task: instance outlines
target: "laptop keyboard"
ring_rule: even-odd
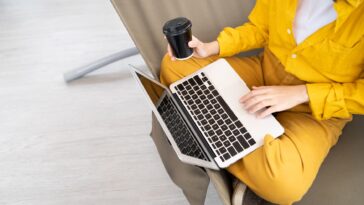
[[[223,162],[236,155],[246,149],[257,143],[255,141],[251,136],[246,129],[223,99],[215,88],[211,83],[203,72],[195,76],[176,86],[177,92],[195,120],[214,150]]]
[[[162,117],[173,137],[178,147],[183,154],[193,157],[201,159],[206,161],[210,161],[204,154],[202,149],[196,141],[186,124],[180,115],[180,114],[176,109],[174,105],[173,106],[170,98],[166,95],[158,107],[158,111]]]

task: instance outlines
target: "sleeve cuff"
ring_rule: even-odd
[[[316,119],[321,120],[325,120],[331,118],[331,117],[348,118],[351,116],[347,109],[345,104],[343,87],[339,84],[321,83],[317,83],[313,84],[306,84],[306,86],[309,98],[309,104],[313,115]]]
[[[234,28],[226,27],[220,33],[218,37],[217,36],[217,41],[219,45],[219,57],[227,57],[235,55],[238,52],[234,51],[237,49],[233,49],[238,45],[233,45],[235,44],[233,38],[230,33],[231,33],[229,30]]]

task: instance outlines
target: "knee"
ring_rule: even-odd
[[[262,190],[267,190],[267,192],[261,194],[263,198],[273,203],[280,204],[291,204],[295,202],[300,201],[306,192],[308,188],[306,184],[303,180],[303,176],[295,176],[291,174],[286,174],[288,175],[282,175],[281,177],[277,177],[273,178],[267,183],[263,185],[264,189]]]
[[[161,73],[163,70],[167,70],[172,67],[172,64],[173,62],[168,54],[165,54],[162,59],[161,64]]]
[[[164,85],[168,86],[175,81],[176,81],[176,72],[172,70],[175,66],[174,65],[174,60],[173,62],[168,54],[165,54],[161,62],[160,73],[160,79],[161,83],[166,84]]]
[[[203,59],[198,59],[193,57],[189,59],[181,61],[181,60],[172,61],[169,55],[167,53],[163,58],[161,62],[160,77],[160,81],[164,84],[168,86],[172,83],[184,77],[193,73],[199,69],[205,66],[214,61],[216,57],[212,57]]]

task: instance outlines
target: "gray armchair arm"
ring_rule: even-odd
[[[233,190],[232,187],[232,183],[230,178],[227,172],[223,170],[218,171],[207,169],[206,170],[206,171],[218,194],[222,201],[224,205],[231,205],[231,198]]]

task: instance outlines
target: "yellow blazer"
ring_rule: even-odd
[[[220,57],[235,55],[240,52],[256,48],[268,47],[284,66],[286,71],[305,81],[310,101],[309,103],[314,117],[319,120],[328,119],[332,117],[349,118],[353,114],[364,114],[364,5],[363,0],[336,0],[334,6],[337,13],[337,20],[323,27],[311,35],[297,46],[292,30],[297,4],[297,0],[258,0],[249,17],[249,22],[235,28],[227,27],[220,33],[217,39],[220,46]]]

